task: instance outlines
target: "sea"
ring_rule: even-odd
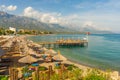
[[[55,48],[56,51],[60,50],[60,53],[67,58],[72,61],[79,63],[83,65],[89,66],[95,68],[97,68],[105,70],[116,70],[120,72],[120,34],[93,34],[87,35],[83,34],[79,35],[81,34],[62,34],[56,35],[58,34],[54,35],[56,34],[52,35],[46,35],[34,36],[28,37],[28,39],[33,40],[33,41],[38,43],[41,42],[46,42],[44,41],[52,42],[57,40],[60,39],[64,38],[65,39],[83,39],[88,37],[88,46],[84,47],[65,47]]]

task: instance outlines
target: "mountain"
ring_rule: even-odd
[[[38,21],[35,19],[22,16],[18,16],[10,14],[9,14],[5,12],[0,11],[0,27],[9,28],[10,27],[14,27],[18,29],[31,29],[43,31],[59,32],[73,32],[71,31],[75,32],[74,31],[68,28],[61,26],[58,24],[51,24],[43,23],[39,21]]]
[[[104,27],[102,30],[100,26],[100,28],[96,26],[90,25],[79,26],[76,28],[72,25],[71,24],[71,29],[75,28],[73,29],[80,32],[84,32],[82,33],[87,32],[89,32],[93,34],[112,34],[115,33],[109,30],[105,30]],[[69,24],[69,26],[70,26],[70,25]]]
[[[92,32],[94,34],[111,34],[114,33],[108,30],[103,30],[97,29],[91,26],[87,26],[89,27],[83,27],[82,30],[88,32]]]
[[[30,29],[44,31],[49,31],[57,33],[69,33],[73,32],[71,33],[87,32],[96,33],[100,33],[101,35],[101,33],[105,34],[108,33],[112,33],[109,31],[95,29],[94,27],[87,26],[89,27],[81,27],[79,28],[74,25],[68,26],[63,26],[59,24],[54,24],[44,23],[39,21],[35,19],[22,16],[13,15],[5,12],[0,11],[0,27],[8,28],[10,27],[14,27],[18,29]]]

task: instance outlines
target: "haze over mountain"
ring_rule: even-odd
[[[18,29],[31,29],[45,31],[61,32],[69,32],[69,29],[61,26],[58,24],[51,24],[43,23],[39,21],[36,20],[36,19],[24,17],[22,16],[18,16],[6,13],[7,12],[0,12],[0,26],[6,28],[11,27],[9,26],[14,27]]]
[[[31,29],[45,31],[60,32],[86,32],[88,31],[94,33],[112,33],[109,31],[101,30],[93,28],[95,27],[91,25],[85,25],[84,27],[80,27],[74,28],[76,27],[73,27],[77,25],[71,25],[67,26],[69,25],[64,26],[56,23],[57,24],[53,23],[55,24],[51,23],[46,23],[36,20],[38,19],[29,18],[24,16],[20,16],[14,15],[4,12],[0,11],[0,27],[8,28],[9,27],[14,27],[18,29]],[[70,26],[72,27],[69,27]]]

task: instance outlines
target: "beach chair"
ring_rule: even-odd
[[[43,54],[45,55],[42,55],[42,58],[45,60],[47,56],[48,55]]]
[[[59,64],[57,63],[55,63],[55,66],[59,66]]]
[[[57,62],[56,62],[54,67],[56,68],[54,69],[60,69],[60,64]]]
[[[7,64],[0,64],[0,67],[9,67],[9,65]]]
[[[8,58],[3,59],[5,58],[1,59],[1,62],[11,62],[12,60]]]
[[[32,76],[32,74],[28,72],[27,72],[22,75],[26,78]]]
[[[30,65],[35,66],[39,66],[39,64],[37,63],[33,63]]]

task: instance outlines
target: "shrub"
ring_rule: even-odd
[[[24,73],[28,72],[29,69],[28,66],[26,66],[22,69],[22,73]]]
[[[88,75],[82,80],[107,80],[104,76],[100,75],[92,74]]]
[[[59,74],[53,74],[50,78],[50,80],[61,80]]]
[[[88,75],[84,77],[84,79],[82,80],[109,80],[104,76],[105,75],[100,73],[102,72],[98,71],[100,70],[94,69],[89,73],[88,74]]]
[[[73,66],[69,66],[68,65],[67,70],[71,70],[69,71],[73,70]]]
[[[55,66],[55,69],[60,69],[60,66]]]
[[[77,67],[73,65],[69,65],[67,68],[67,70],[71,70],[70,71],[74,69],[74,68],[78,68]]]
[[[47,68],[43,66],[40,66],[39,69],[40,71],[44,71],[48,69]]]
[[[8,76],[0,76],[0,80],[8,80]]]
[[[80,69],[78,68],[74,68],[76,69],[72,69],[74,70],[72,71],[75,78],[75,80],[81,80],[82,79],[82,75],[83,71]]]

